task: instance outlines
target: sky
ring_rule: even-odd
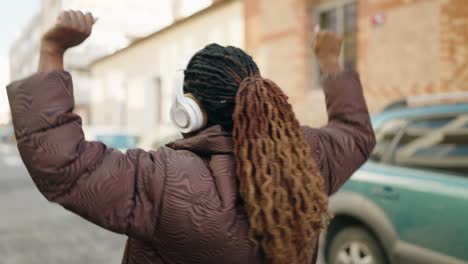
[[[110,33],[114,32],[117,26],[118,32],[122,33],[127,31],[136,36],[145,35],[151,33],[155,30],[172,22],[171,0],[132,0],[132,2],[125,0],[67,0],[67,5],[66,9],[79,9],[87,6],[86,10],[91,11],[99,18],[98,24],[96,26],[92,38],[98,43],[108,42],[111,36],[104,33]],[[4,87],[10,82],[9,77],[9,50],[11,45],[19,34],[22,29],[26,27],[33,16],[39,13],[42,0],[12,0],[3,2],[0,6],[0,24],[2,28],[2,32],[0,35],[0,87],[0,124],[6,121],[7,116],[9,119],[9,107]],[[186,16],[191,14],[211,4],[212,0],[179,0],[181,4],[181,15]],[[137,18],[134,23],[127,24],[121,16],[126,16],[131,19]],[[107,12],[106,4],[112,6],[112,12]],[[118,44],[117,40],[110,43]],[[104,46],[111,48],[109,44]],[[104,32],[98,33],[99,29]]]
[[[39,12],[41,0],[15,0],[13,1],[3,1],[0,5],[0,24],[2,28],[2,32],[0,35],[0,109],[0,124],[3,120],[5,113],[9,108],[5,92],[5,86],[9,83],[8,58],[9,49],[16,36],[18,36],[20,31],[37,12]]]

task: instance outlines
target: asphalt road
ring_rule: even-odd
[[[44,264],[83,264],[120,263],[126,237],[112,233],[90,223],[58,206],[47,201],[37,190],[23,165],[15,145],[5,145],[0,143],[0,264],[33,264],[37,263]]]
[[[102,229],[65,210],[59,206],[48,202],[37,190],[23,165],[14,145],[0,145],[0,264],[29,264],[38,263],[56,264],[61,263],[80,264],[87,263],[91,264],[98,263],[120,263],[123,252],[125,237]]]

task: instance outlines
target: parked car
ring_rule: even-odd
[[[138,136],[135,134],[128,131],[124,129],[119,128],[95,127],[85,127],[83,128],[86,140],[91,141],[100,141],[109,147],[115,148],[120,150],[125,151],[129,149],[136,148],[138,143]]]
[[[335,214],[326,233],[322,237],[324,248],[324,255],[328,264],[354,264],[358,263],[377,264],[402,264],[406,263],[443,264],[468,263],[468,99],[468,92],[451,93],[419,97],[413,97],[394,103],[381,113],[371,118],[376,132],[377,144],[368,162],[356,172],[340,191],[330,198],[330,210]]]

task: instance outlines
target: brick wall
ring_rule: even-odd
[[[375,114],[391,101],[406,96],[453,90],[468,90],[468,0],[358,0],[358,56],[357,67],[363,83],[369,107]],[[322,91],[312,88],[316,82],[313,67],[313,56],[310,48],[312,21],[312,14],[315,7],[335,0],[245,0],[246,47],[258,63],[264,76],[273,79],[289,96],[298,117],[303,123],[317,125],[326,122],[325,108]],[[375,26],[371,24],[371,17],[379,13],[385,14],[386,21],[381,25]]]
[[[359,70],[366,89],[366,94],[369,98],[368,102],[370,109],[374,112],[380,110],[391,101],[408,95],[423,94],[433,92],[439,86],[440,66],[439,54],[440,50],[440,0],[427,0],[425,1],[368,1],[368,4],[360,7],[359,38]],[[371,26],[370,17],[377,13],[383,13],[386,19],[384,24],[377,26]]]
[[[381,110],[383,106],[391,101],[405,96],[464,90],[468,90],[468,3],[463,0],[412,0],[407,1],[399,0],[369,1],[360,1],[359,42],[359,63],[358,67],[365,86],[370,108],[374,112]],[[369,22],[370,16],[382,11],[386,16],[386,22],[383,26],[372,27]]]
[[[323,97],[320,93],[310,94],[311,76],[311,50],[310,46],[311,24],[309,13],[310,9],[308,1],[302,0],[245,0],[244,4],[246,24],[246,49],[252,55],[262,71],[262,75],[275,81],[285,92],[289,97],[295,111],[301,121],[309,123],[316,120],[318,116],[323,118],[325,114],[324,110]],[[315,108],[310,106],[311,101],[316,102],[322,112],[318,114],[311,114]]]
[[[440,14],[441,22],[440,29],[441,39],[440,52],[441,74],[440,87],[444,90],[463,90],[468,91],[468,1],[464,0],[444,0],[441,7]]]

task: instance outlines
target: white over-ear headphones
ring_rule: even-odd
[[[203,128],[206,124],[207,120],[206,116],[203,111],[199,104],[194,97],[189,94],[185,95],[183,90],[184,82],[185,77],[184,72],[188,65],[190,61],[191,57],[183,62],[175,74],[175,79],[173,95],[173,101],[170,113],[171,119],[173,123],[180,132],[184,133],[188,133],[197,131]]]

